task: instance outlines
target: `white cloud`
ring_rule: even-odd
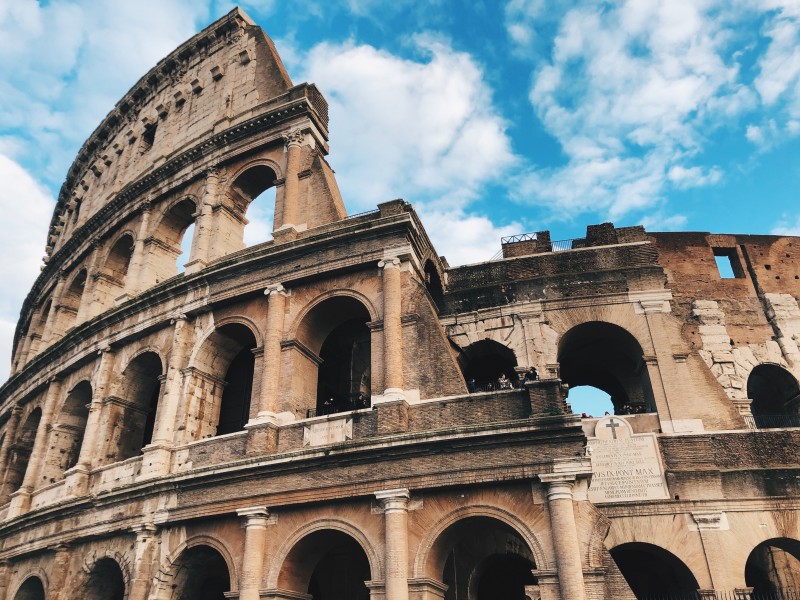
[[[792,215],[784,214],[772,230],[771,233],[777,235],[800,236],[800,214]]]
[[[493,110],[492,99],[481,69],[468,54],[455,51],[445,42],[426,36],[418,36],[412,41],[424,58],[419,61],[404,59],[370,46],[350,43],[339,45],[319,44],[306,57],[304,79],[316,82],[330,103],[332,159],[347,205],[358,210],[374,207],[378,202],[401,196],[412,202],[437,202],[444,210],[462,206],[474,198],[484,184],[501,178],[514,161],[504,120]]]
[[[3,260],[0,260],[0,281],[4,281],[0,293],[0,380],[7,373],[6,367],[10,364],[14,329],[22,303],[30,287],[38,274],[44,252],[45,239],[54,202],[48,191],[39,184],[19,164],[0,153],[0,213],[3,217],[0,221],[0,236]]]

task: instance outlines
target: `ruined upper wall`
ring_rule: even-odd
[[[292,83],[270,39],[240,9],[235,9],[173,51],[139,80],[106,117],[81,148],[61,189],[51,224],[47,248],[48,258],[60,248],[71,235],[128,185],[187,150],[199,145],[221,131],[273,108],[271,100],[279,98],[290,90]],[[327,109],[320,95],[319,109],[324,135],[327,124]]]

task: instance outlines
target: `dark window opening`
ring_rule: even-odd
[[[125,595],[125,584],[122,571],[119,566],[113,559],[107,558],[102,558],[96,562],[91,572],[80,597],[86,600],[123,600]]]
[[[668,551],[652,544],[633,542],[620,545],[610,551],[611,556],[636,597],[640,599],[661,597],[668,594],[688,594],[697,590],[699,586],[691,571],[680,559]]]
[[[216,435],[222,435],[243,430],[249,419],[255,358],[251,347],[246,347],[239,352],[230,364],[225,378],[226,384],[222,396],[220,414]]]
[[[797,410],[800,406],[800,385],[791,373],[778,365],[763,364],[755,367],[750,374],[747,381],[747,394],[751,401],[751,408],[753,423],[757,428],[769,428],[796,427],[800,426],[800,415]]]
[[[154,144],[157,127],[157,123],[153,123],[153,124],[146,126],[144,131],[141,137],[141,151],[145,152],[151,148]]]
[[[441,279],[432,261],[429,260],[425,262],[424,271],[426,287],[438,310],[442,310],[444,306],[444,293]]]
[[[750,554],[745,565],[745,581],[747,586],[753,588],[753,598],[791,598],[800,586],[800,542],[789,538],[777,538],[760,543]]]
[[[325,340],[320,351],[321,362],[318,372],[317,401],[317,414],[320,415],[355,410],[368,407],[370,403],[370,334],[367,324],[367,318],[360,317],[348,320],[334,328]]]
[[[470,392],[490,391],[501,389],[511,389],[518,383],[519,378],[515,370],[517,362],[514,352],[506,346],[492,340],[482,340],[468,346],[463,352],[459,359],[468,388]]]
[[[745,274],[741,266],[737,252],[735,248],[728,248],[714,247],[712,249],[720,277],[724,279],[735,278],[744,278]]]
[[[225,600],[225,594],[231,590],[230,576],[227,564],[219,552],[208,546],[196,546],[186,550],[182,553],[174,567],[175,573],[172,584],[173,593],[170,597],[179,600]]]

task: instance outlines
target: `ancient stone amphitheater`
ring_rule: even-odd
[[[67,175],[51,222],[45,266],[23,305],[15,339],[11,376],[0,392],[0,598],[19,600],[308,599],[536,599],[749,598],[796,591],[800,582],[800,513],[799,508],[800,238],[647,232],[640,227],[590,226],[584,238],[557,243],[544,231],[502,240],[502,259],[454,268],[438,255],[413,208],[403,200],[385,202],[369,213],[348,217],[329,163],[327,102],[314,84],[293,85],[270,39],[243,13],[235,9],[164,58],[123,97],[84,144]],[[245,248],[242,237],[251,201],[274,187],[274,239]],[[592,417],[570,414],[568,390],[586,384],[609,392],[616,414]],[[191,247],[185,267],[175,265],[183,243]],[[732,271],[722,278],[717,261]]]

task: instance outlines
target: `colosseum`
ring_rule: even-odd
[[[547,230],[503,239],[500,259],[455,267],[438,255],[413,207],[402,199],[383,202],[370,212],[349,217],[329,163],[327,103],[313,83],[293,84],[269,37],[237,8],[174,50],[136,83],[84,143],[66,177],[49,227],[45,265],[23,304],[14,342],[11,376],[0,391],[0,598],[12,600],[410,600],[580,600],[797,598],[800,591],[800,388],[800,237],[646,232],[642,227],[588,226],[585,238],[552,242]],[[247,247],[242,240],[249,204],[270,188],[275,202],[272,240]],[[613,415],[572,414],[569,389],[596,386],[611,396]],[[182,243],[191,250],[179,267]]]

